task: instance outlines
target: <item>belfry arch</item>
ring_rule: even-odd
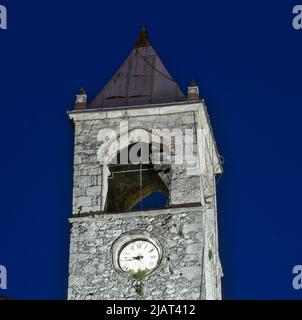
[[[98,158],[102,165],[102,190],[101,201],[102,211],[106,213],[113,213],[134,211],[134,207],[143,210],[158,209],[168,207],[170,198],[170,173],[171,143],[164,138],[153,134],[149,131],[141,128],[135,128],[127,132],[125,132],[118,137],[114,137],[103,144],[99,150],[98,154]],[[153,195],[154,199],[152,204],[143,202],[149,195]],[[159,207],[155,197],[156,193],[161,195],[161,207]],[[163,205],[163,197],[167,198]]]

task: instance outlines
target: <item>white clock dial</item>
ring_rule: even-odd
[[[158,249],[151,242],[144,240],[134,240],[124,246],[120,252],[119,257],[119,264],[121,269],[125,272],[131,273],[131,272],[135,273],[139,271],[145,271],[150,272],[154,270],[158,265],[160,257]]]

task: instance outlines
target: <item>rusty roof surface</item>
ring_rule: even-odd
[[[121,66],[113,77],[96,97],[89,106],[89,108],[106,108],[141,105],[148,104],[166,103],[184,101],[185,97],[177,84],[165,67],[156,52],[153,48],[148,37],[146,30],[143,28],[134,48],[128,57]]]

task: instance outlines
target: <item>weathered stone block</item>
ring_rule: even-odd
[[[199,243],[195,244],[188,244],[186,248],[186,252],[189,253],[201,253],[202,251],[202,245]]]
[[[192,266],[193,267],[185,267],[181,268],[181,272],[183,276],[183,277],[190,281],[191,281],[195,280],[200,279],[201,275],[201,269],[200,267],[196,267]]]
[[[202,230],[202,225],[200,224],[187,224],[183,225],[182,233],[183,232],[184,234],[192,232],[197,232]]]

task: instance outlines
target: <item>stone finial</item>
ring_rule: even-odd
[[[87,96],[83,88],[81,88],[79,92],[76,96],[76,102],[75,109],[78,110],[82,110],[87,108]]]
[[[200,99],[199,94],[199,89],[195,81],[193,80],[192,80],[188,88],[187,100],[190,101],[198,100]]]
[[[147,47],[151,45],[146,28],[144,27],[142,27],[138,40],[136,42],[135,47]]]

